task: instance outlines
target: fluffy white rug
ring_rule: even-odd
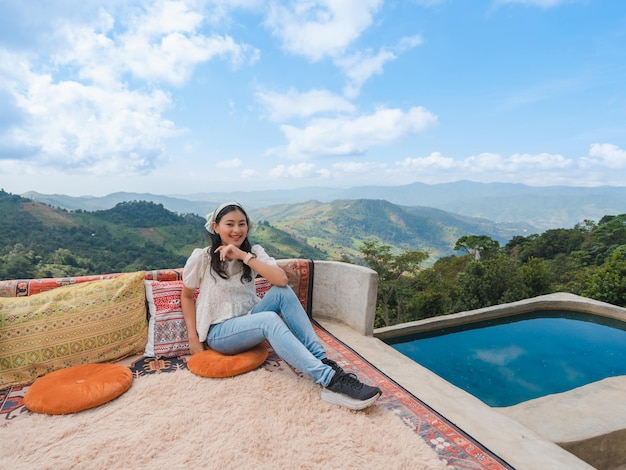
[[[179,469],[200,466],[205,468],[340,469],[356,468],[369,469],[443,469],[445,465],[431,448],[392,413],[381,406],[375,406],[363,411],[353,411],[327,404],[321,400],[319,387],[306,378],[288,376],[261,368],[247,374],[227,379],[210,379],[198,377],[186,370],[146,376],[135,380],[128,392],[110,403],[72,415],[52,416],[34,414],[0,429],[0,467],[9,469],[79,468],[108,469]]]

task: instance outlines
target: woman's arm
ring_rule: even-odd
[[[195,290],[183,286],[181,294],[181,307],[188,334],[191,354],[195,354],[203,351],[204,349],[203,345],[200,341],[197,333],[196,324],[196,313],[194,297],[195,295]]]
[[[277,266],[265,263],[255,257],[251,257],[248,262],[248,265],[256,272],[266,279],[273,285],[284,287],[288,285],[288,279],[284,270]],[[244,252],[244,258],[248,255]]]
[[[273,285],[284,287],[288,285],[288,279],[284,270],[278,266],[266,263],[254,257],[248,258],[248,264],[251,269],[266,279]],[[237,259],[244,261],[248,257],[249,253],[240,249],[236,246],[231,244],[218,247],[215,252],[222,260],[233,259]]]

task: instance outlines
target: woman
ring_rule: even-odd
[[[374,403],[381,394],[380,389],[361,383],[354,374],[347,374],[333,361],[326,357],[326,353],[296,295],[288,286],[286,274],[260,245],[251,245],[248,239],[251,223],[241,204],[233,202],[220,205],[214,212],[208,215],[205,227],[211,236],[211,247],[193,250],[184,268],[181,305],[188,332],[191,354],[202,352],[205,346],[222,353],[232,355],[248,350],[264,340],[268,341],[279,356],[322,386],[322,400],[354,409],[362,409]],[[267,279],[273,286],[261,300],[256,295],[254,278],[257,274]],[[193,296],[199,287],[199,292],[196,303]]]

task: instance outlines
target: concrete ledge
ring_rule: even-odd
[[[372,337],[378,284],[378,274],[371,269],[351,264],[331,261],[314,261],[314,277],[312,295],[312,313],[314,318],[319,319],[327,318],[347,325],[362,335]]]
[[[567,392],[545,396],[509,407],[495,409],[532,429],[547,439],[559,445],[599,469],[609,469],[626,464],[626,448],[623,444],[626,440],[626,376],[610,377],[584,386]]]
[[[391,338],[467,324],[484,320],[488,320],[526,313],[538,310],[565,310],[595,314],[624,321],[626,322],[626,309],[602,302],[567,293],[556,293],[536,297],[506,304],[430,318],[422,320],[376,329],[375,336],[382,339]]]

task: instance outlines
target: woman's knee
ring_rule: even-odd
[[[279,299],[279,302],[284,305],[286,303],[299,302],[299,300],[292,288],[288,286],[281,287],[279,286],[273,286],[270,290],[274,289],[275,290],[274,294],[275,298]]]
[[[272,326],[284,323],[277,312],[271,311],[262,311],[254,314],[256,316],[257,322],[264,326]]]
[[[259,322],[268,337],[273,333],[280,332],[288,328],[278,313],[271,311],[262,311],[253,315],[259,316]]]
[[[290,286],[272,286],[266,295],[270,294],[281,297],[288,296],[295,296],[295,294],[293,290],[292,290]]]

